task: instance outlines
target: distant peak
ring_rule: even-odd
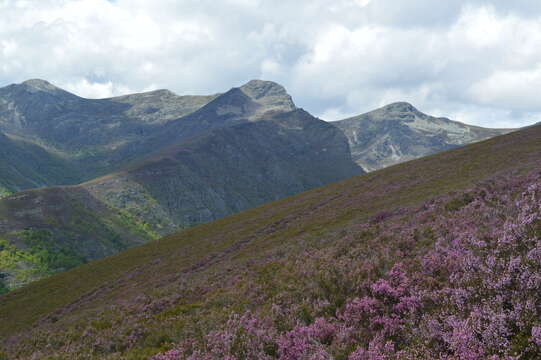
[[[282,85],[272,81],[258,80],[252,80],[239,88],[244,93],[255,101],[268,106],[271,108],[289,111],[296,108],[290,96]]]
[[[383,110],[391,111],[404,112],[418,112],[418,110],[411,104],[407,102],[396,102],[387,105],[381,108]]]
[[[38,90],[49,91],[53,90],[57,90],[58,88],[47,81],[46,80],[38,79],[32,79],[25,81],[20,85],[22,85]]]
[[[137,94],[134,95],[136,95],[158,96],[161,97],[172,97],[179,96],[170,90],[166,89],[156,89],[158,90],[154,90]]]
[[[252,80],[240,87],[241,90],[254,99],[258,99],[265,96],[271,96],[288,95],[286,89],[281,85],[275,82],[270,81],[258,80]]]

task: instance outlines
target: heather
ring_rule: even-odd
[[[425,204],[414,211],[378,214],[371,223],[360,224],[343,237],[338,245],[305,254],[287,269],[295,280],[295,285],[290,289],[279,291],[272,297],[272,307],[255,315],[249,311],[231,316],[226,325],[199,338],[189,338],[154,359],[273,359],[367,359],[538,359],[541,354],[541,178],[537,174],[520,179],[504,178],[487,182],[468,192]],[[254,303],[266,301],[257,297],[252,298]],[[251,292],[262,286],[254,283]]]
[[[196,283],[186,276],[168,284],[104,307],[100,312],[71,321],[70,327],[55,327],[54,322],[63,316],[56,313],[53,324],[9,340],[9,354],[14,358],[40,358],[54,355],[58,358],[90,358],[219,359],[352,359],[538,359],[541,355],[541,175],[537,172],[521,176],[499,176],[483,182],[470,189],[427,200],[421,205],[378,212],[362,222],[352,223],[333,232],[287,244],[279,249],[269,248],[255,261],[228,261],[215,268]]]

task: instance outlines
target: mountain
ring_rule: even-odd
[[[362,170],[351,160],[347,139],[338,129],[300,109],[284,112],[274,109],[255,121],[240,121],[235,125],[220,127],[170,147],[134,166],[76,186],[48,187],[20,192],[0,200],[0,239],[4,239],[4,245],[17,255],[4,254],[4,267],[0,266],[4,287],[13,288],[58,271],[92,260],[113,254],[119,251],[196,224],[207,222],[293,194],[360,174]],[[231,105],[231,100],[239,98],[246,102],[245,96],[235,91],[232,96],[221,96],[219,106],[213,102],[200,111],[207,113]],[[208,115],[203,118],[215,122],[219,117]],[[0,265],[3,258],[0,252]]]
[[[0,334],[5,358],[73,358],[146,359],[162,352],[156,359],[215,358],[340,358],[344,359],[383,358],[489,358],[500,355],[534,359],[541,355],[538,339],[541,264],[538,257],[541,214],[538,202],[540,191],[541,126],[536,126],[335,183],[182,231],[178,233],[54,275],[0,296]]]
[[[14,191],[48,185],[63,185],[74,184],[97,177],[122,168],[140,160],[149,155],[181,141],[213,129],[259,118],[267,111],[290,111],[295,109],[295,105],[283,87],[275,83],[256,80],[222,94],[206,96],[179,96],[167,90],[161,90],[106,99],[84,99],[59,88],[44,80],[34,79],[0,88],[0,133],[32,144],[39,155],[33,155],[39,159],[62,158],[60,176],[46,176],[49,169],[38,169],[28,174],[20,174],[27,180],[13,181],[11,177],[5,180],[0,174],[0,185],[9,190]],[[13,158],[9,166],[23,163],[24,159]]]
[[[178,96],[166,90],[162,90],[107,99],[84,99],[58,88],[44,80],[35,79],[0,88],[0,133],[33,145],[34,149],[39,148],[39,155],[45,158],[61,158],[63,163],[61,176],[52,178],[45,176],[48,169],[22,175],[29,178],[29,181],[9,182],[0,175],[0,184],[12,191],[47,185],[60,185],[75,184],[107,173],[122,166],[130,158],[144,157],[151,149],[160,149],[159,143],[146,144],[142,140],[164,131],[165,124],[178,119],[200,108],[217,96]],[[12,166],[23,163],[25,160],[14,158],[11,162]]]
[[[365,171],[372,171],[399,163],[461,146],[513,131],[509,129],[491,129],[468,125],[445,118],[436,118],[422,113],[410,104],[403,102],[397,102],[365,114],[331,123],[341,129],[348,138],[353,158]]]
[[[254,80],[224,93],[205,96],[179,96],[166,89],[105,99],[84,99],[57,87],[44,80],[34,79],[0,88],[0,135],[11,140],[10,147],[3,138],[2,150],[11,154],[0,159],[0,166],[12,169],[0,174],[0,187],[10,192],[45,186],[77,184],[130,166],[179,142],[213,129],[248,121],[255,121],[268,111],[285,112],[296,109],[291,97],[281,85],[268,81]],[[508,132],[504,129],[485,129],[423,114],[407,103],[395,103],[366,114],[332,123],[343,131],[348,138],[354,159],[360,166],[369,171]],[[35,164],[50,164],[41,167]]]
[[[264,120],[240,124],[215,130],[175,146],[137,166],[81,185],[95,197],[113,206],[127,211],[151,224],[153,229],[163,235],[182,227],[214,220],[227,215],[312,188],[357,175],[363,172],[351,160],[347,140],[340,131],[329,124],[313,117],[305,111],[298,109],[293,111],[268,114]],[[170,224],[162,229],[159,224]]]

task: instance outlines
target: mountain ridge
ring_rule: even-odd
[[[159,137],[170,137],[179,131],[184,132],[183,139],[193,135],[209,129],[192,121],[191,129],[180,120],[219,98],[228,95],[224,93],[196,96],[179,96],[168,90],[161,90],[101,99],[85,99],[59,88],[44,80],[32,79],[19,84],[13,84],[0,88],[0,131],[7,135],[19,137],[40,147],[46,152],[61,154],[67,163],[65,171],[70,174],[65,181],[44,182],[43,185],[67,185],[82,182],[121,168],[137,158],[144,157],[148,151],[160,150],[162,143]],[[254,80],[238,88],[228,90],[241,93],[254,101],[252,105],[260,107],[261,111],[270,110],[291,110],[295,108],[290,97],[283,87],[275,83]],[[10,186],[11,191],[23,190],[25,186]],[[73,174],[73,167],[80,169]],[[254,118],[263,115],[253,113]],[[0,175],[0,187],[3,182]]]

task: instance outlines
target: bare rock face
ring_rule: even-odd
[[[354,161],[366,171],[372,171],[413,159],[461,146],[513,131],[512,129],[491,129],[468,125],[445,118],[437,118],[422,113],[410,104],[403,102],[397,102],[368,113],[332,123],[342,130],[348,139]]]

